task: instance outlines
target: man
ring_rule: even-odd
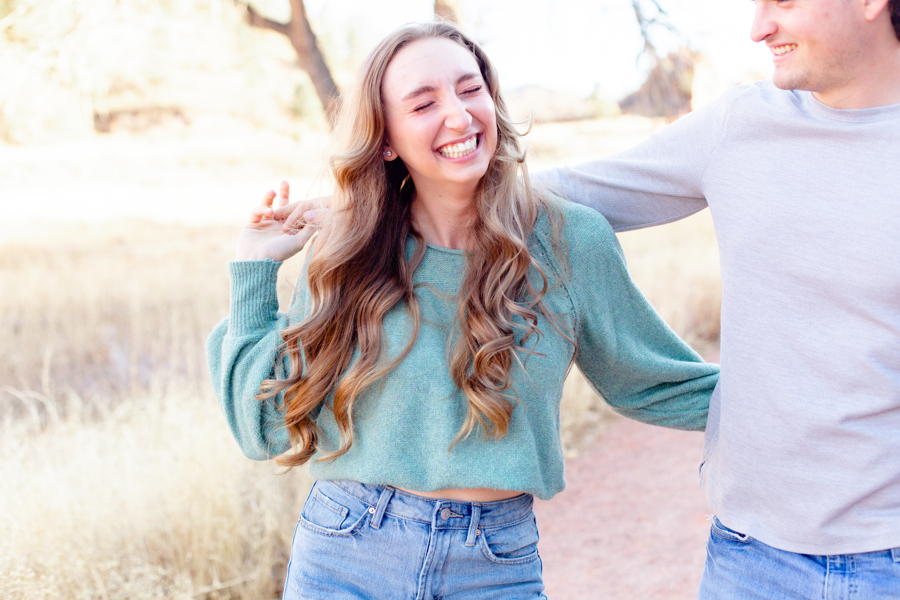
[[[639,146],[607,160],[541,174],[537,177],[576,201],[599,209],[619,231],[670,222],[709,206],[720,246],[723,286],[720,382],[710,409],[700,481],[715,513],[700,593],[701,600],[807,598],[875,600],[900,598],[900,0],[757,0],[751,38],[771,48],[775,67],[773,81],[733,89],[712,105],[682,118]]]

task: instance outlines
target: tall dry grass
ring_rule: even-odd
[[[302,470],[278,477],[270,464],[246,461],[231,440],[209,393],[186,390],[164,394],[135,393],[98,418],[87,418],[76,396],[69,396],[63,404],[66,414],[39,427],[31,420],[5,420],[0,429],[0,532],[0,597],[7,599],[126,598],[272,598],[277,595],[290,544],[292,525],[309,482]]]
[[[232,441],[207,383],[203,341],[213,325],[227,313],[227,276],[225,264],[232,252],[235,227],[200,228],[139,222],[120,222],[101,227],[56,225],[0,245],[0,374],[0,598],[273,598],[278,592],[296,516],[310,480],[302,470],[279,476],[272,465],[246,461]],[[282,296],[290,295],[289,274],[284,280]]]

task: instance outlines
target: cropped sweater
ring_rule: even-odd
[[[333,460],[318,460],[342,445],[329,394],[314,416],[319,432],[318,451],[311,461],[311,474],[318,479],[347,479],[426,492],[455,488],[487,488],[526,492],[546,500],[565,488],[560,433],[560,402],[565,378],[573,359],[593,387],[617,413],[646,423],[686,430],[704,429],[710,397],[718,379],[718,366],[703,362],[659,317],[630,279],[618,241],[607,222],[593,210],[560,201],[562,252],[554,250],[549,218],[542,214],[529,240],[530,250],[542,265],[552,286],[542,300],[561,326],[572,332],[577,349],[542,316],[538,317],[539,334],[526,343],[536,354],[520,354],[510,370],[515,405],[507,434],[499,439],[487,438],[480,429],[450,448],[465,419],[469,405],[449,374],[448,355],[458,308],[455,298],[466,270],[466,252],[429,245],[413,276],[421,313],[420,330],[409,353],[383,379],[356,398],[353,417],[354,441],[348,452]],[[266,460],[290,449],[290,440],[276,402],[255,399],[262,381],[274,377],[282,329],[308,316],[310,300],[304,269],[288,312],[280,313],[275,289],[280,262],[266,261],[231,262],[231,300],[229,317],[215,328],[208,341],[209,368],[215,392],[233,435],[248,458]],[[385,354],[392,360],[407,346],[413,325],[400,304],[387,313],[383,328]],[[287,371],[286,358],[277,371]],[[540,277],[532,267],[534,282]]]

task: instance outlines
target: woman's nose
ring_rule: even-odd
[[[472,116],[468,111],[463,102],[458,98],[448,104],[444,124],[448,129],[464,131],[468,129],[472,122]]]

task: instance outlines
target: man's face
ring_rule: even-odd
[[[756,42],[764,41],[772,53],[775,69],[773,80],[778,88],[814,91],[820,99],[851,85],[861,66],[865,64],[866,48],[865,17],[861,2],[853,0],[755,0],[756,13],[750,36]]]

